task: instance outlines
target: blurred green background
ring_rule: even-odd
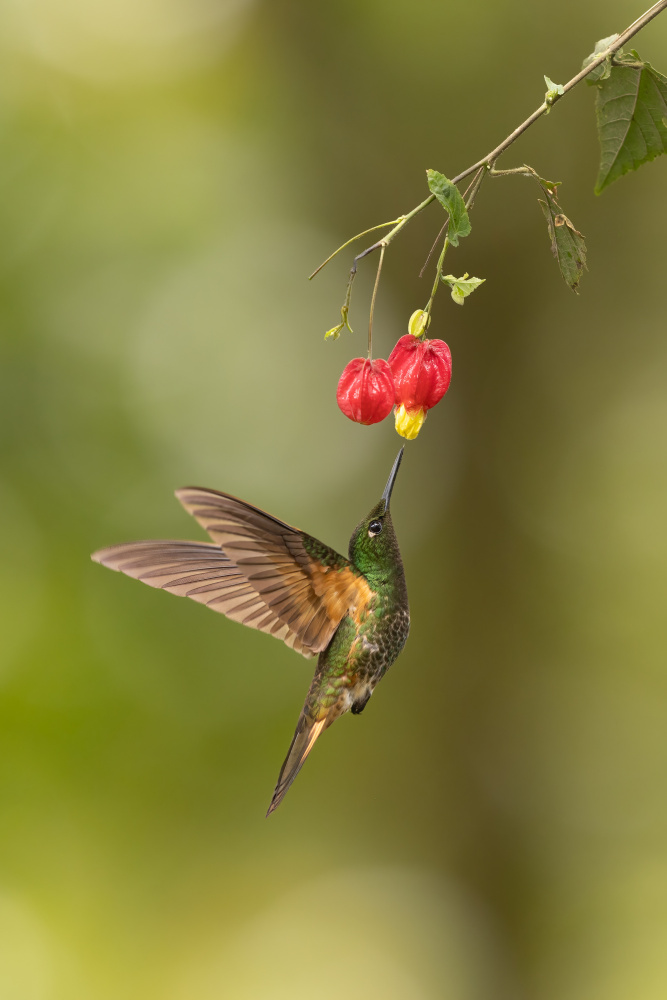
[[[643,11],[635,2],[432,0],[115,0],[15,0],[0,11],[0,309],[0,599],[0,996],[5,1000],[334,1000],[657,1000],[667,993],[667,516],[667,345],[665,337],[666,162],[660,160],[593,197],[598,153],[591,90],[583,85],[528,132],[499,165],[528,164],[563,183],[561,204],[588,241],[590,269],[576,298],[558,275],[533,185],[522,178],[485,181],[474,208],[472,234],[450,258],[447,269],[488,279],[461,310],[442,289],[430,333],[448,340],[455,360],[452,388],[407,452],[392,504],[411,594],[413,627],[408,646],[361,720],[346,716],[320,743],[276,816],[263,819],[314,666],[272,640],[90,563],[93,548],[141,537],[203,537],[171,492],[192,482],[236,493],[345,551],[351,530],[379,496],[399,443],[390,421],[368,429],[346,422],[334,404],[335,384],[346,361],[365,351],[365,321],[376,261],[365,262],[355,287],[351,334],[325,345],[321,335],[336,322],[351,257],[344,255],[308,284],[309,271],[353,233],[409,210],[424,197],[426,166],[453,175],[492,148],[542,100],[544,74],[564,83],[599,38],[621,30]],[[434,207],[412,223],[387,254],[376,319],[376,353],[386,356],[431,285],[418,274],[443,217]],[[667,73],[667,14],[635,40],[643,56]]]

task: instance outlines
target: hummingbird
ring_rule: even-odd
[[[92,554],[92,560],[157,588],[198,601],[234,620],[274,636],[307,658],[318,656],[317,666],[266,815],[270,815],[281,802],[322,732],[348,710],[357,715],[363,711],[377,684],[400,653],[408,637],[410,618],[404,570],[390,512],[391,497],[404,449],[400,449],[381,498],[357,526],[350,539],[348,559],[310,535],[229,494],[191,486],[176,491],[176,498],[207,532],[212,542],[167,540],[141,541],[107,547]]]

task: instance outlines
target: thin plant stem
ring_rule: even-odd
[[[472,182],[464,194],[466,209],[468,212],[472,210],[476,196],[483,180],[489,170],[493,169],[492,165],[489,165],[489,168],[483,167],[479,169]]]
[[[363,251],[354,258],[352,271],[356,271],[357,262],[361,259],[377,249],[386,248],[407,223],[429,205],[433,200],[435,196],[431,195],[410,212],[400,217],[392,230],[384,237]]]
[[[375,305],[385,252],[386,247],[382,246],[372,296],[370,309],[368,335],[368,359],[372,359],[372,331]]]
[[[547,104],[546,100],[520,125],[497,146],[481,159],[451,179],[452,183],[457,184],[483,167],[487,171],[501,155],[531,126],[541,117],[549,111],[551,107],[626,43],[653,19],[667,8],[667,0],[659,0],[627,28],[605,49],[594,58],[589,64],[563,85],[563,93],[554,95]],[[358,255],[355,261],[381,247],[386,248],[409,221],[419,214],[435,200],[435,195],[431,194],[428,198],[398,220],[393,229],[377,242]]]
[[[447,230],[449,223],[449,218],[447,218],[445,222],[441,227],[430,249],[426,259],[419,273],[419,278],[423,277],[424,272],[426,269],[437,246],[438,245],[443,234]]]
[[[457,183],[480,167],[487,166],[496,159],[528,129],[537,119],[543,115],[568,92],[576,86],[597,67],[605,62],[608,56],[612,55],[667,7],[667,0],[660,0],[638,18],[626,29],[601,53],[563,86],[563,94],[555,95],[549,102],[545,101],[519,126],[501,143],[485,157],[452,179],[452,183]]]
[[[499,170],[492,167],[488,170],[488,175],[492,177],[496,177],[516,175],[521,176],[534,176],[535,172],[532,168],[526,165],[517,167]]]
[[[536,121],[550,110],[552,106],[616,52],[653,19],[667,8],[667,0],[659,0],[620,34],[584,68],[563,85],[562,93],[552,94],[520,125],[484,157],[451,179],[452,184],[457,184],[473,173],[472,191],[467,203],[467,208],[471,208],[483,177],[488,173],[499,176],[515,173],[534,173],[531,168],[515,168],[511,170],[499,171],[495,169],[496,160]],[[385,236],[355,256],[349,275],[344,306],[341,312],[343,322],[341,326],[348,325],[347,316],[349,309],[352,285],[359,260],[380,248],[381,253],[370,310],[368,356],[371,357],[373,312],[385,250],[408,223],[436,200],[432,193],[413,209],[393,222],[380,224],[352,237],[325,260],[309,277],[314,277],[336,254],[363,235],[386,226],[393,226]],[[449,240],[446,235],[436,272],[436,278],[426,310],[429,316],[433,300],[436,293]],[[427,263],[444,230],[443,226],[427,259]]]
[[[444,241],[442,250],[437,264],[436,275],[429,300],[424,311],[428,317],[423,326],[425,331],[430,321],[432,305],[439,286],[446,252],[449,245],[449,239],[447,236]]]
[[[339,247],[322,262],[309,276],[309,281],[313,278],[339,253],[356,240],[376,230],[395,225],[401,221],[404,217],[389,221],[372,227],[352,237]]]

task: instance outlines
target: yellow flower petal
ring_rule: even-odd
[[[400,404],[395,411],[395,427],[398,434],[409,440],[416,438],[426,418],[426,413],[422,408],[406,410],[404,404]]]

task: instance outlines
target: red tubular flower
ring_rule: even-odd
[[[387,361],[380,359],[373,360],[361,358],[356,358],[349,362],[342,373],[337,390],[337,402],[343,413],[350,419],[365,425],[376,423],[384,419],[390,412],[395,400],[394,383],[391,370]]]
[[[440,340],[421,340],[409,334],[400,338],[389,357],[389,364],[394,379],[396,410],[395,416],[397,433],[410,440],[417,436],[426,416],[427,411],[438,403],[449,387],[452,367],[451,354],[446,343]]]

